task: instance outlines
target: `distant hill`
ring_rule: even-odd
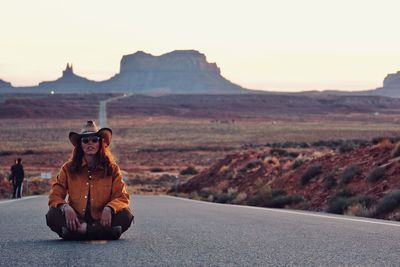
[[[11,83],[5,81],[0,79],[0,89],[3,88],[11,88],[12,87]]]
[[[400,97],[400,72],[389,74],[384,78],[382,87],[361,91],[339,91],[335,90],[307,91],[295,93],[258,90],[250,90],[242,87],[222,77],[220,68],[214,63],[207,62],[206,56],[198,51],[194,50],[176,50],[156,57],[142,51],[123,56],[120,63],[120,71],[109,79],[102,81],[93,81],[74,73],[72,65],[68,64],[61,77],[53,81],[43,81],[38,86],[22,87],[14,87],[9,83],[0,79],[0,93],[48,93],[52,91],[56,93],[139,93],[143,94],[150,93],[175,94],[266,94],[293,95],[317,95],[321,96],[332,95],[359,96],[375,96]]]
[[[304,117],[327,116],[340,117],[344,115],[353,114],[355,118],[365,117],[369,120],[380,120],[388,115],[398,117],[400,113],[400,98],[395,98],[372,96],[318,96],[250,94],[229,95],[225,94],[187,94],[175,95],[169,94],[157,96],[134,94],[108,104],[108,117],[157,116],[175,117],[192,119],[197,118],[224,120],[254,118],[264,120],[294,118],[306,119]],[[88,97],[83,94],[0,94],[0,118],[85,118],[90,114],[97,114],[99,101],[122,94],[95,94]],[[350,121],[352,115],[345,119]]]
[[[52,81],[41,82],[38,86],[26,87],[16,87],[10,90],[12,87],[0,84],[0,92],[44,93],[54,91],[57,93],[115,93],[119,92],[130,93],[160,93],[203,94],[232,94],[253,92],[231,82],[223,77],[219,68],[215,63],[208,63],[204,54],[194,50],[181,50],[172,52],[159,56],[154,56],[141,51],[128,55],[123,56],[120,65],[120,72],[116,74],[108,80],[98,82],[90,80],[75,74],[71,65],[67,64],[66,68],[63,72],[62,77],[56,80]]]

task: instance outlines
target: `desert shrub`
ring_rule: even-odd
[[[0,187],[0,196],[4,195],[8,193],[9,193],[10,190],[7,189],[2,187],[1,189]]]
[[[304,200],[303,199],[301,196],[295,195],[281,195],[271,199],[269,203],[268,203],[266,207],[277,208],[283,208],[288,205],[295,204],[300,202]]]
[[[163,169],[159,167],[153,167],[155,168],[151,168],[150,171],[151,172],[163,172]]]
[[[310,166],[309,167],[306,171],[305,171],[301,177],[300,181],[301,185],[305,185],[313,178],[318,175],[322,172],[322,165],[320,164],[314,164]]]
[[[287,141],[282,144],[282,148],[291,148],[296,147],[296,142],[291,141]]]
[[[387,138],[385,137],[374,137],[373,139],[372,137],[371,143],[375,145],[379,144],[381,142],[383,142],[381,141]]]
[[[370,217],[371,215],[371,207],[376,203],[376,199],[374,196],[366,195],[359,195],[361,196],[352,197],[349,201],[349,205],[346,210],[345,214],[353,216],[357,216]]]
[[[352,203],[356,203],[361,205],[362,206],[366,208],[369,208],[376,204],[377,200],[374,196],[366,195],[362,195],[360,196],[359,196],[352,198]]]
[[[221,193],[217,195],[216,195],[214,199],[215,202],[218,203],[229,203],[231,199],[229,195],[227,194],[229,193]]]
[[[377,167],[368,173],[368,174],[366,178],[368,182],[375,182],[379,180],[384,178],[385,174],[385,168],[383,167]]]
[[[215,199],[214,195],[210,194],[206,199],[205,197],[205,201],[212,202],[216,201],[215,200]]]
[[[288,153],[285,149],[279,148],[272,148],[270,151],[270,155],[275,156],[284,156],[288,154]]]
[[[352,151],[355,147],[356,146],[352,143],[348,142],[346,143],[345,143],[341,145],[340,144],[339,151],[339,152],[343,154],[344,153],[346,153]]]
[[[214,201],[218,203],[230,203],[236,198],[238,194],[238,190],[235,188],[228,188],[227,192],[221,193],[218,194],[214,196]]]
[[[391,156],[392,158],[399,157],[400,155],[400,142],[397,142],[395,146],[391,152]]]
[[[0,156],[8,156],[13,154],[13,152],[9,151],[0,151]]]
[[[313,146],[318,147],[328,147],[333,148],[337,147],[343,143],[345,141],[339,140],[320,140],[312,143]]]
[[[202,198],[198,193],[197,191],[193,191],[195,192],[191,192],[189,196],[190,199],[197,200],[202,200]]]
[[[237,204],[239,204],[243,202],[247,199],[247,194],[245,192],[241,192],[239,193],[238,193],[234,200],[233,199],[232,203]]]
[[[336,192],[334,196],[335,197],[343,197],[347,198],[350,197],[354,194],[353,190],[349,189],[351,188],[345,187],[343,188],[342,188],[336,191]]]
[[[45,191],[41,189],[36,189],[38,190],[34,190],[32,193],[32,195],[41,195],[47,193]]]
[[[203,199],[207,199],[211,196],[210,195],[216,194],[215,190],[208,188],[202,188],[198,193],[199,196]]]
[[[330,189],[336,185],[337,183],[336,178],[335,178],[337,174],[337,169],[334,170],[326,175],[324,178],[324,186],[326,189]]]
[[[32,150],[27,150],[23,152],[22,155],[32,155],[36,153]]]
[[[300,148],[309,148],[310,146],[310,144],[305,142],[300,142],[299,145]]]
[[[282,196],[286,196],[287,194],[287,192],[283,189],[272,189],[271,192],[271,198],[274,198]]]
[[[399,206],[400,202],[400,191],[396,191],[386,195],[378,204],[373,215],[375,217],[381,217],[391,212],[397,208]]]
[[[360,204],[358,203],[353,203],[348,206],[344,214],[347,215],[354,216],[369,217],[369,210]]]
[[[301,154],[298,152],[290,151],[292,152],[288,152],[287,156],[292,158],[296,158]]]
[[[247,204],[253,206],[257,206],[275,208],[282,208],[288,205],[295,204],[299,203],[299,202],[303,201],[303,197],[295,195],[290,197],[285,190],[279,189],[272,189],[268,186],[264,186],[254,195],[248,200]]]
[[[346,184],[350,182],[355,176],[360,174],[361,173],[361,169],[358,165],[354,164],[348,167],[341,173],[340,177],[340,181],[342,184]]]
[[[193,166],[189,166],[185,169],[180,171],[180,174],[183,175],[194,175],[198,174],[198,172]]]
[[[340,196],[336,196],[334,197],[328,201],[328,205],[327,212],[337,214],[344,214],[345,210],[346,210],[350,203],[349,199],[345,197]]]
[[[253,169],[258,166],[260,166],[261,163],[262,165],[262,161],[258,159],[259,160],[254,160],[247,162],[246,166],[240,169],[239,171],[243,173],[248,171],[249,170]]]
[[[305,161],[302,159],[296,159],[293,164],[292,167],[292,169],[296,169],[302,165]]]
[[[268,185],[264,185],[252,196],[250,197],[248,201],[248,205],[255,206],[260,206],[264,207],[272,197],[272,193],[271,189]]]

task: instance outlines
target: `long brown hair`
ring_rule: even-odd
[[[111,175],[112,173],[112,164],[116,164],[113,156],[108,146],[104,143],[102,138],[100,138],[99,142],[99,150],[96,155],[98,161],[98,165],[103,166],[105,170],[107,175]],[[71,161],[70,171],[74,173],[79,173],[81,172],[81,168],[82,162],[84,156],[84,152],[81,145],[81,141],[77,142],[77,143],[76,147],[74,147],[70,161]]]

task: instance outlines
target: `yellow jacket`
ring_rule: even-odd
[[[90,197],[91,215],[93,219],[98,220],[101,218],[102,211],[105,206],[108,206],[116,213],[125,208],[129,208],[129,195],[126,190],[119,167],[115,164],[112,165],[112,175],[108,176],[104,167],[98,167],[91,174],[88,170],[87,162],[83,159],[81,173],[71,173],[70,168],[71,162],[65,163],[62,167],[56,181],[53,185],[50,193],[48,205],[55,208],[62,204],[67,203],[83,218],[86,210],[89,188],[90,190]],[[65,199],[68,193],[68,203]]]

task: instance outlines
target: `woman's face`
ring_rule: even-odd
[[[82,149],[85,155],[96,155],[96,154],[99,150],[100,139],[98,136],[94,135],[88,135],[90,136],[85,136],[81,138],[81,143]]]

